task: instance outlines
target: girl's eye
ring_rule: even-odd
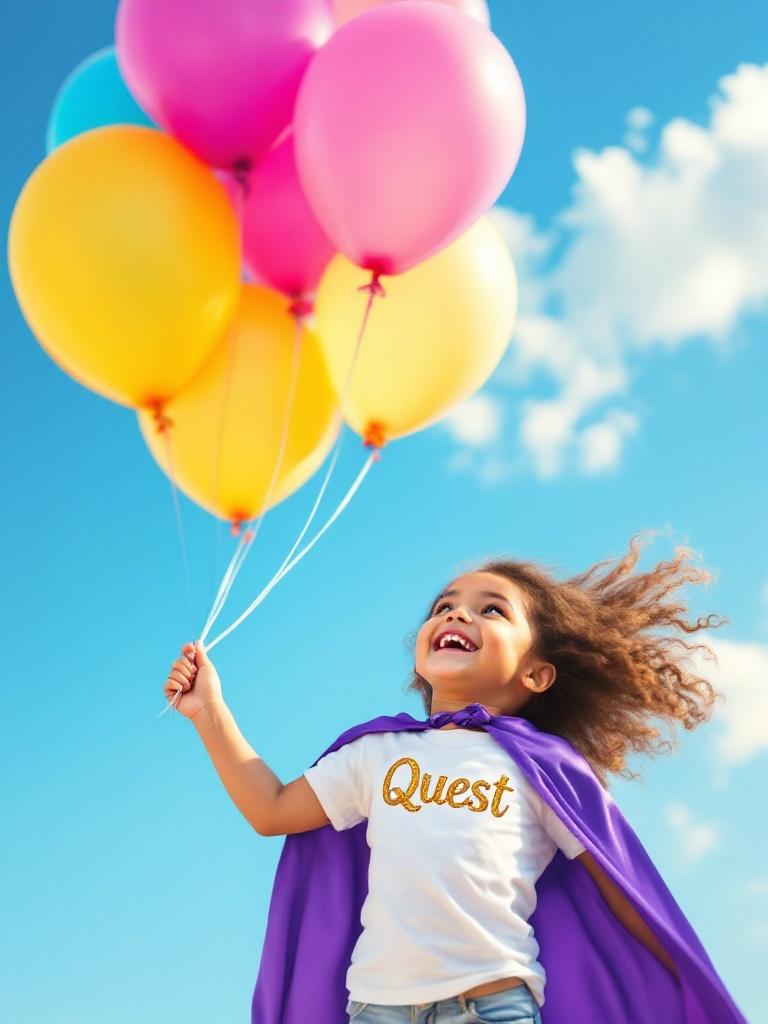
[[[450,606],[450,602],[444,601],[435,607],[433,615],[439,614],[442,609]],[[494,608],[498,611],[503,615],[505,615],[504,611],[499,605],[493,604],[488,604],[484,606],[483,611],[487,608]]]
[[[491,604],[484,606],[487,608],[496,608],[497,611],[501,612],[501,614],[505,614],[502,608],[499,606],[495,604]]]

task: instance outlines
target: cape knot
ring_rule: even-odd
[[[493,720],[493,717],[482,704],[473,703],[455,712],[439,712],[429,716],[429,725],[435,728],[440,728],[452,721],[458,726],[472,726],[480,728]]]

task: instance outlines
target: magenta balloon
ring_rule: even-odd
[[[399,0],[333,0],[333,8],[337,23],[341,25],[353,18],[375,7],[401,1]],[[470,16],[475,17],[486,25],[490,25],[490,16],[487,3],[483,0],[434,0],[455,8]]]
[[[358,265],[383,274],[401,273],[453,241],[495,202],[510,179],[519,158],[525,130],[525,99],[518,72],[507,50],[488,28],[433,0],[401,0],[361,15],[340,28],[313,60],[302,82],[293,119],[297,164],[304,191],[317,218],[336,248]]]
[[[233,167],[245,160],[252,165],[260,160],[291,120],[296,94],[309,60],[335,29],[329,0],[121,0],[116,21],[116,48],[120,70],[133,95],[154,120],[205,161],[217,167]]]
[[[272,149],[250,175],[249,189],[244,208],[244,256],[247,268],[276,289],[291,297],[308,296],[315,291],[326,265],[335,252],[334,246],[317,221],[305,197],[295,164],[293,135],[289,136]]]

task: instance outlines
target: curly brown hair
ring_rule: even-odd
[[[672,561],[658,563],[652,571],[631,573],[638,561],[640,545],[637,538],[659,531],[643,531],[630,540],[629,552],[619,559],[602,561],[576,576],[560,581],[547,568],[530,561],[493,559],[466,571],[489,572],[508,578],[520,587],[533,638],[532,654],[553,664],[558,672],[553,686],[535,695],[516,713],[543,731],[563,737],[584,755],[605,789],[609,772],[629,779],[641,776],[625,767],[628,749],[650,755],[675,749],[668,739],[656,742],[661,732],[648,720],[655,716],[671,727],[678,721],[689,731],[709,718],[716,699],[722,698],[707,680],[692,673],[684,664],[691,651],[700,650],[717,664],[716,654],[705,643],[689,644],[681,636],[654,634],[650,630],[673,627],[687,634],[722,625],[730,620],[712,614],[689,621],[687,606],[670,596],[681,585],[709,583],[714,575],[687,564],[692,554],[690,548],[678,546]],[[420,692],[428,716],[431,712],[432,686],[414,670],[407,690]],[[423,622],[430,618],[434,600]]]

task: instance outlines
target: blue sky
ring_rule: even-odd
[[[633,763],[645,780],[615,783],[614,792],[751,1023],[768,1022],[761,982],[768,945],[768,838],[763,814],[768,742],[768,555],[759,510],[767,506],[765,401],[768,276],[768,12],[756,2],[687,5],[517,4],[501,0],[491,4],[494,27],[518,63],[527,94],[529,129],[520,165],[496,212],[521,273],[521,311],[509,353],[481,393],[438,426],[390,445],[341,519],[245,625],[214,651],[228,701],[253,747],[286,782],[298,775],[349,724],[380,714],[423,710],[404,690],[410,664],[405,642],[431,595],[466,561],[497,553],[536,559],[569,574],[625,550],[630,536],[646,526],[666,531],[643,555],[642,566],[670,555],[675,543],[690,543],[718,579],[688,595],[694,612],[723,614],[731,623],[711,635],[721,663],[715,680],[727,697],[708,724],[682,737],[678,753]],[[274,870],[283,840],[256,836],[230,803],[190,723],[171,713],[158,719],[167,667],[207,610],[216,578],[216,526],[187,500],[182,504],[198,619],[191,623],[168,484],[144,447],[134,415],[80,388],[54,365],[29,334],[4,272],[2,280],[3,709],[0,719],[3,819],[0,984],[10,1021],[237,1022],[247,1019]],[[60,82],[81,59],[113,40],[114,3],[73,2],[41,11],[18,5],[7,18],[2,76],[6,146],[0,178],[4,227],[25,179],[43,158],[47,116]],[[289,549],[320,485],[320,476],[269,514],[221,623],[251,600]],[[339,499],[365,458],[356,435],[347,432],[327,508]]]

